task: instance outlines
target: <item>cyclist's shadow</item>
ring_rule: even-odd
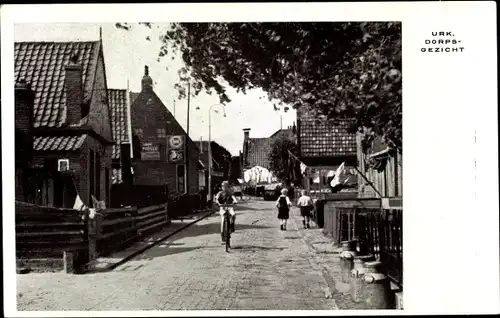
[[[230,248],[233,250],[251,251],[264,250],[269,250],[282,251],[288,248],[286,247],[279,247],[265,246],[249,245],[241,244],[243,245],[240,244],[233,246]]]

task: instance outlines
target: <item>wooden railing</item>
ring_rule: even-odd
[[[52,265],[48,266],[52,268],[64,269],[68,272],[75,272],[83,271],[85,266],[89,260],[88,219],[88,214],[71,209],[65,209],[39,206],[22,202],[15,201],[16,254],[18,267],[29,267],[32,269],[45,269],[48,263]]]
[[[354,208],[338,207],[336,215],[338,220],[337,233],[337,242],[354,239],[358,240],[361,245],[365,246],[368,252],[374,255],[381,261],[384,272],[391,280],[402,288],[403,282],[402,260],[403,256],[402,231],[402,209],[390,209],[355,207]]]
[[[138,210],[137,217],[137,230],[139,236],[143,236],[153,232],[158,229],[168,224],[170,220],[167,211],[167,204],[160,204],[162,205],[157,205],[140,209]]]
[[[123,249],[132,244],[142,237],[159,230],[168,224],[170,219],[167,213],[167,205],[163,204],[140,209],[133,207],[107,209],[99,211],[90,218],[89,211],[81,211],[39,206],[21,202],[16,202],[16,250],[18,267],[28,267],[32,269],[51,270],[60,270],[64,268],[68,272],[80,272],[92,266],[92,262],[99,256],[104,256]]]
[[[128,208],[116,208],[99,211],[95,218],[96,225],[97,255],[105,255],[124,248],[134,242],[137,237],[137,208],[133,207]]]

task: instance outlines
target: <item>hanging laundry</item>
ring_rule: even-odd
[[[331,187],[334,188],[342,184],[344,184],[347,179],[345,168],[345,163],[343,162],[337,169],[334,177],[330,183]]]
[[[300,167],[301,173],[304,174],[305,174],[307,167],[304,163],[301,162]]]
[[[320,181],[320,171],[317,170],[314,172],[313,183],[318,183],[319,185]]]
[[[73,208],[74,209],[80,211],[82,211],[86,209],[87,208],[83,202],[78,194],[77,195]]]

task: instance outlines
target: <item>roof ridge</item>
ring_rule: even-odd
[[[91,41],[81,41],[77,40],[75,41],[16,41],[13,43],[18,44],[58,44],[77,43],[100,43],[100,41],[99,40]]]

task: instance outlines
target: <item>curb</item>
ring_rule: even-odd
[[[194,224],[208,217],[214,213],[214,210],[206,213],[197,219],[189,223],[187,223],[183,226],[169,233],[163,237],[157,240],[151,244],[136,251],[126,256],[119,261],[115,263],[111,264],[107,266],[102,269],[95,271],[89,271],[90,273],[95,272],[104,272],[111,271],[135,257],[143,253],[149,249],[157,245],[176,234]]]

